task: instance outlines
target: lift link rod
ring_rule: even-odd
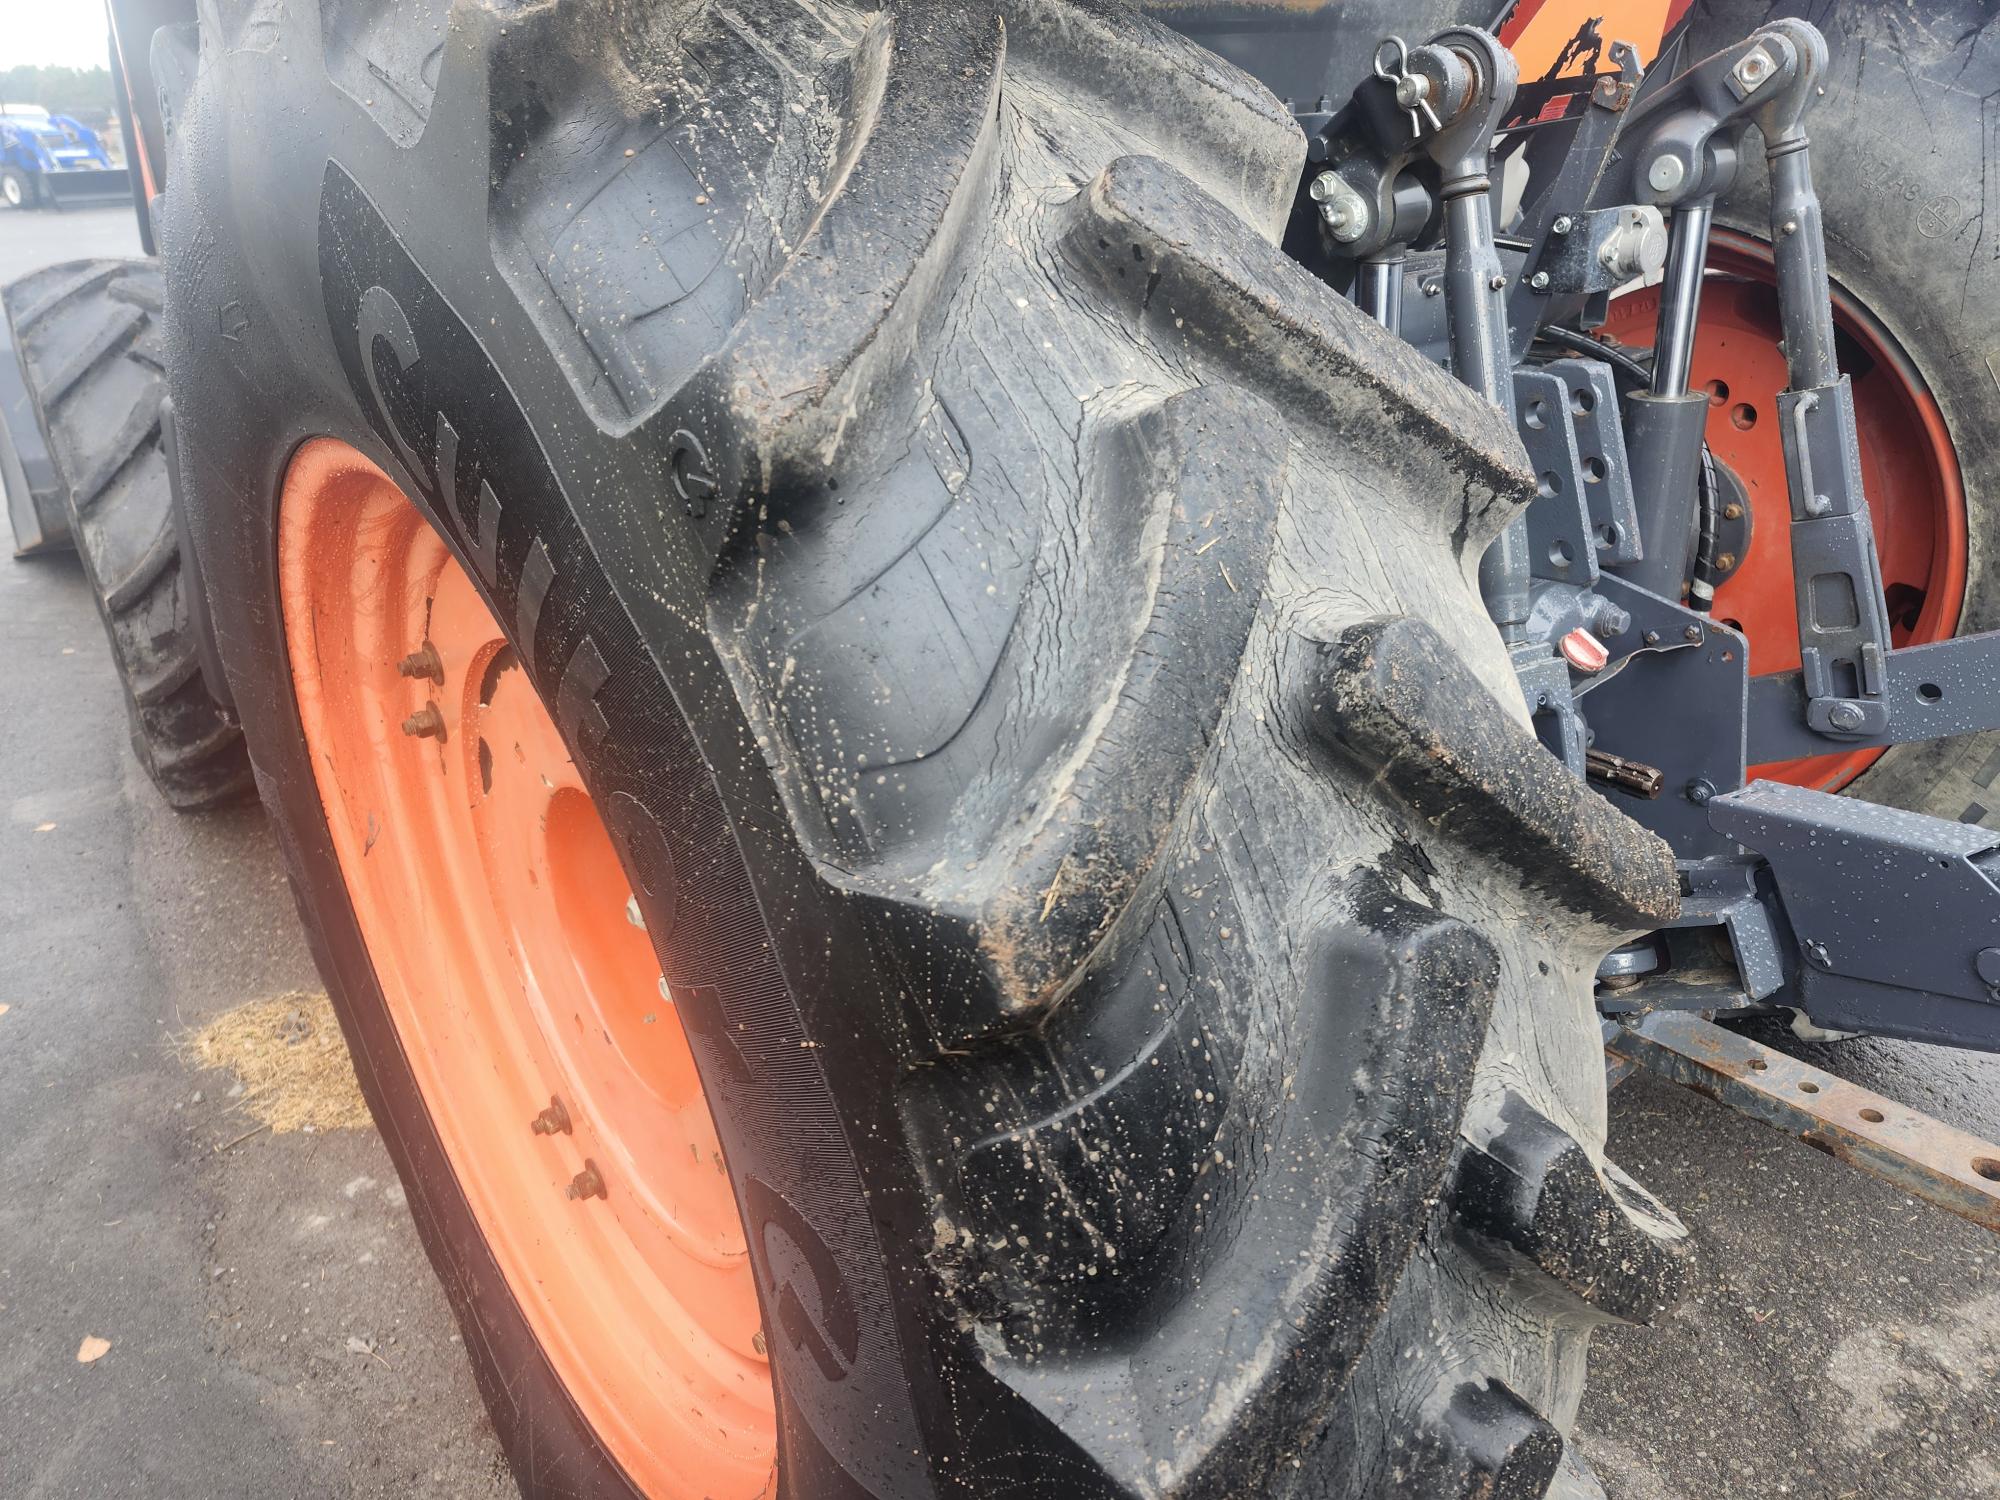
[[[1890,713],[1885,694],[1885,657],[1892,647],[1879,562],[1861,475],[1857,429],[1850,381],[1838,373],[1820,202],[1812,182],[1808,139],[1801,122],[1826,71],[1826,45],[1818,30],[1802,23],[1774,23],[1798,51],[1798,75],[1787,87],[1775,90],[1758,115],[1771,181],[1771,223],[1789,387],[1776,398],[1792,508],[1791,545],[1808,727],[1828,736],[1879,734],[1888,728]]]
[[[1752,764],[1817,755],[1836,749],[1888,745],[2000,729],[2000,674],[1992,670],[2000,632],[1967,635],[1918,647],[1893,649],[1872,525],[1862,483],[1852,388],[1837,371],[1824,237],[1802,119],[1826,70],[1826,47],[1818,32],[1802,21],[1773,21],[1757,38],[1772,57],[1797,56],[1797,76],[1755,94],[1771,180],[1771,223],[1789,387],[1776,398],[1792,508],[1790,535],[1801,650],[1801,670],[1755,677],[1749,687],[1748,759]]]
[[[1796,694],[1762,692],[1762,702],[1802,700],[1803,728],[1823,741],[1868,742],[1889,735],[1894,714],[1887,612],[1862,479],[1851,387],[1837,369],[1822,219],[1803,122],[1827,70],[1827,44],[1811,24],[1786,18],[1768,24],[1744,42],[1695,64],[1634,110],[1620,143],[1629,164],[1608,186],[1674,210],[1673,247],[1661,307],[1652,389],[1631,399],[1628,441],[1640,493],[1643,557],[1625,575],[1642,586],[1676,598],[1684,569],[1704,411],[1698,393],[1685,393],[1704,243],[1713,202],[1734,178],[1741,139],[1753,120],[1763,138],[1771,183],[1771,228],[1789,385],[1776,399],[1792,514],[1790,536],[1802,665]]]
[[[1406,256],[1399,245],[1392,251],[1370,256],[1359,263],[1354,301],[1372,318],[1392,333],[1400,333]]]
[[[1712,196],[1675,206],[1670,224],[1668,256],[1659,300],[1653,369],[1649,389],[1627,397],[1627,443],[1640,528],[1640,560],[1620,570],[1628,580],[1670,600],[1679,600],[1690,571],[1697,479],[1708,406],[1706,393],[1687,390],[1713,207]]]
[[[1677,207],[1673,217],[1662,291],[1650,390],[1655,397],[1677,397],[1687,394],[1713,208],[1712,197]]]
[[[1515,421],[1514,389],[1507,318],[1507,279],[1495,247],[1489,167],[1494,135],[1512,103],[1518,82],[1518,67],[1512,53],[1486,32],[1470,27],[1444,30],[1409,55],[1410,73],[1438,76],[1446,86],[1428,91],[1430,100],[1449,106],[1436,112],[1442,126],[1422,146],[1440,169],[1445,243],[1444,289],[1448,315],[1451,368],[1456,376]],[[1525,517],[1516,516],[1482,556],[1479,573],[1482,596],[1505,642],[1523,642],[1531,608],[1529,543]]]

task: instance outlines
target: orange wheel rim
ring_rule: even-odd
[[[485,603],[435,531],[382,470],[348,445],[321,438],[299,449],[280,496],[279,555],[282,611],[302,725],[336,855],[400,1042],[459,1183],[532,1330],[578,1408],[637,1487],[664,1500],[738,1500],[771,1492],[775,1444],[773,1393],[743,1226],[690,1049],[614,848],[563,742]]]
[[[1749,236],[1718,230],[1712,238],[1689,385],[1711,393],[1706,435],[1711,451],[1741,479],[1749,498],[1751,544],[1716,593],[1713,613],[1739,627],[1748,638],[1753,674],[1795,670],[1801,665],[1791,567],[1789,501],[1774,397],[1787,383],[1770,249]],[[1863,471],[1896,647],[1940,640],[1955,634],[1965,595],[1968,564],[1966,507],[1960,471],[1942,414],[1922,377],[1886,329],[1836,284],[1833,305],[1843,371],[1852,378]],[[1756,766],[1753,776],[1830,790],[1848,783],[1879,759],[1882,749],[1866,748]],[[1653,341],[1659,292],[1652,288],[1617,299],[1603,331],[1627,346],[1649,347]]]

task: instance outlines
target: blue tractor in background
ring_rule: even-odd
[[[124,166],[114,164],[98,134],[72,117],[52,114],[44,107],[22,104],[0,104],[0,199],[7,207],[62,206],[73,203],[115,201],[131,196],[130,175]]]

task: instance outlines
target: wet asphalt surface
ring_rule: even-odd
[[[0,563],[0,1071],[0,1496],[486,1496],[512,1494],[447,1311],[378,1138],[367,1132],[251,1137],[226,1100],[227,1078],[182,1062],[171,1041],[221,1009],[316,982],[264,820],[255,808],[182,819],[158,803],[126,744],[120,691],[79,567],[64,557]],[[1582,1448],[1617,1500],[1716,1500],[1788,1495],[1823,1500],[1937,1500],[2000,1494],[2000,1240],[1729,1111],[1641,1075],[1612,1097],[1612,1155],[1689,1222],[1698,1255],[1693,1295],[1657,1329],[1601,1332],[1579,1431]],[[1761,1038],[1975,1133],[2000,1141],[2000,1060],[1872,1039],[1810,1048],[1773,1026]],[[0,281],[72,255],[136,253],[131,214],[107,208],[55,216],[0,213]],[[111,1339],[111,1352],[89,1366],[74,1357],[86,1335]]]

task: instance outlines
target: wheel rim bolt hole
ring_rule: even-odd
[[[593,1160],[586,1159],[583,1168],[573,1178],[565,1190],[565,1197],[577,1201],[608,1197],[608,1190]]]
[[[532,1119],[530,1129],[538,1135],[572,1134],[572,1121],[559,1097],[551,1096],[550,1103]]]
[[[427,703],[402,721],[402,732],[408,736],[422,738],[434,738],[442,743],[446,738],[445,724],[442,715],[434,704]]]
[[[432,642],[425,640],[417,650],[401,658],[397,664],[398,674],[406,678],[425,679],[441,686],[445,678],[442,661]]]

